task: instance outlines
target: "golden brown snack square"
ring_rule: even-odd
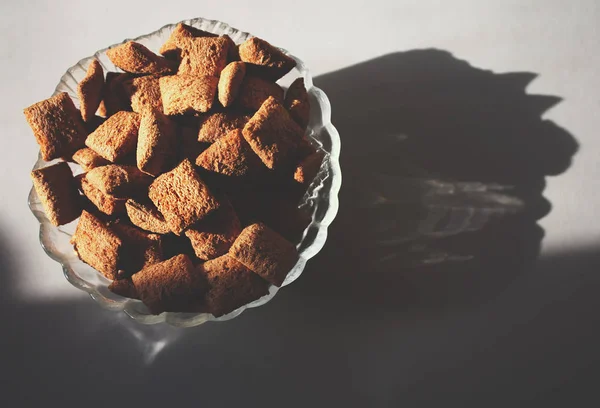
[[[254,111],[258,110],[265,101],[270,97],[272,97],[282,104],[284,96],[284,91],[278,84],[255,76],[250,76],[246,75],[241,85],[237,99],[237,104],[241,107],[248,110]]]
[[[120,111],[127,111],[131,110],[129,96],[125,88],[125,83],[129,81],[133,78],[132,74],[127,73],[107,72],[104,87],[102,92],[103,98],[99,106],[97,112],[99,116],[108,117]]]
[[[93,132],[86,137],[85,144],[106,160],[114,162],[125,159],[131,153],[135,151],[137,142],[140,119],[138,114],[133,112],[120,111],[109,118]]]
[[[204,218],[212,211],[219,207],[219,202],[196,172],[189,160],[186,159],[174,169],[157,177],[149,188],[149,197],[164,217],[168,225],[175,234],[179,235],[187,228]]]
[[[146,108],[154,108],[162,111],[163,109],[159,83],[159,78],[155,76],[144,76],[142,77],[132,78],[124,82],[123,86],[130,100],[132,110],[137,113],[141,113]]]
[[[103,222],[88,212],[83,210],[74,234],[71,240],[80,259],[100,272],[109,279],[113,280],[117,278],[119,256],[123,243],[117,234]]]
[[[200,119],[200,124],[197,139],[201,142],[212,143],[228,134],[231,131],[235,129],[242,129],[249,120],[251,116],[246,114],[234,111],[228,111],[224,112],[218,112],[205,115]]]
[[[161,241],[161,236],[157,234],[152,234],[121,222],[117,222],[110,225],[111,229],[121,238],[123,245],[119,255],[119,260],[117,266],[119,271],[118,275],[120,279],[125,276],[130,276],[144,268],[162,261],[163,257]]]
[[[141,119],[136,154],[137,165],[140,170],[153,176],[157,176],[162,173],[171,169],[176,165],[177,155],[177,137],[175,124],[166,116],[160,111],[154,108],[146,108],[141,114]]]
[[[244,127],[243,132],[244,137],[248,142],[253,150],[261,159],[268,168],[274,169],[288,165],[295,146],[302,137],[303,133],[302,129],[294,122],[285,108],[273,98],[269,97],[260,108]]]
[[[301,76],[293,82],[288,89],[285,96],[284,106],[289,112],[291,116],[300,126],[304,131],[307,128],[310,115],[310,104],[307,91],[304,84],[304,80]]]
[[[104,193],[116,197],[129,197],[144,192],[153,181],[152,177],[142,172],[135,166],[110,164],[105,166],[97,167],[86,173],[86,180],[94,187],[100,190]]]
[[[233,258],[227,255],[224,255],[220,257],[206,262],[198,267],[199,271],[205,275],[208,283],[208,291],[205,297],[205,301],[210,312],[216,317],[232,312],[238,308],[262,297],[268,293],[268,282],[257,275]]]
[[[207,288],[206,279],[202,273],[195,268],[187,255],[181,254],[160,263],[145,268],[132,276],[132,280],[141,300],[153,314],[159,314],[166,311],[183,312],[193,312],[198,310],[203,302],[203,297]]]
[[[146,74],[165,75],[173,72],[175,67],[173,62],[155,54],[143,45],[133,41],[129,41],[106,51],[107,57],[119,68],[127,72],[137,74]]]
[[[102,67],[98,61],[93,59],[87,69],[86,76],[79,82],[77,91],[80,102],[80,109],[82,118],[86,123],[94,117],[97,110],[102,99],[102,92],[104,85],[104,73]]]
[[[88,171],[96,167],[102,166],[110,164],[110,162],[99,155],[91,149],[86,147],[78,150],[73,154],[72,159],[81,166],[84,171]]]
[[[205,76],[213,76],[218,77],[227,63],[228,51],[230,43],[223,37],[197,37],[193,38],[188,38],[180,42],[181,50],[181,60],[177,74],[180,75]]]
[[[217,35],[182,23],[179,23],[172,32],[168,40],[160,47],[159,53],[169,59],[180,60],[181,56],[181,45],[185,42],[184,39],[198,37],[217,37]]]
[[[218,98],[221,104],[225,107],[231,106],[237,97],[241,85],[245,76],[246,70],[245,63],[237,61],[228,64],[221,72],[218,85]]]
[[[131,222],[136,226],[147,231],[159,234],[167,234],[171,232],[164,218],[152,203],[142,203],[129,198],[126,203],[126,208],[127,214]]]
[[[280,235],[262,223],[257,223],[249,226],[244,229],[235,241],[228,254],[264,279],[277,286],[281,286],[287,275],[298,260],[298,254],[295,246]]]
[[[198,112],[206,112],[212,108],[216,93],[218,82],[218,78],[210,76],[201,77],[178,75],[160,77],[159,81],[164,113],[168,115],[174,115]]]
[[[76,183],[69,165],[65,162],[61,162],[54,165],[32,171],[31,176],[36,192],[44,208],[46,215],[52,224],[56,226],[67,224],[80,216],[82,210]]]
[[[118,295],[129,298],[136,299],[140,299],[136,289],[131,278],[125,278],[121,279],[115,280],[109,284],[108,289],[112,292]]]
[[[254,37],[242,43],[239,47],[240,60],[253,65],[248,67],[249,71],[254,75],[261,76],[274,81],[278,80],[290,71],[296,66],[296,61],[292,58],[285,55],[282,51],[263,40],[256,37]]]
[[[47,161],[63,157],[69,157],[80,148],[84,146],[84,142],[87,135],[80,114],[67,93],[61,92],[50,98],[34,104],[24,109],[24,114],[40,147],[40,151],[43,159]]]
[[[229,202],[221,199],[221,207],[185,231],[185,235],[190,241],[195,252],[196,257],[203,260],[213,259],[221,255],[226,254],[241,230],[240,222],[233,208]]]
[[[294,173],[294,180],[299,183],[305,185],[309,185],[313,181],[317,174],[323,161],[325,154],[321,151],[317,151],[310,155],[300,162],[296,169]]]
[[[244,138],[241,129],[234,129],[225,136],[219,139],[211,145],[196,158],[196,165],[209,171],[225,175],[226,176],[241,177],[254,175],[259,173],[263,169],[267,170],[261,161],[251,148]]]
[[[88,199],[95,205],[98,210],[107,215],[117,215],[125,213],[125,205],[126,199],[122,198],[118,198],[105,193],[98,189],[88,182],[85,176],[80,179],[81,186],[81,190]]]

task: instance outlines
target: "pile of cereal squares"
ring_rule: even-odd
[[[267,294],[269,285],[280,286],[299,258],[296,247],[312,217],[297,206],[320,167],[325,155],[305,138],[310,112],[309,98],[302,78],[295,80],[286,92],[275,82],[295,67],[296,61],[264,40],[254,37],[237,46],[227,35],[219,36],[179,23],[158,55],[133,40],[110,49],[105,54],[122,72],[105,72],[97,60],[91,61],[85,77],[78,85],[79,110],[67,93],[60,93],[23,110],[45,161],[62,160],[31,172],[34,186],[51,223],[57,226],[79,220],[71,242],[79,258],[113,281],[108,288],[118,295],[141,300],[154,315],[164,312],[208,312],[219,317]],[[67,162],[78,163],[84,172],[75,176]]]

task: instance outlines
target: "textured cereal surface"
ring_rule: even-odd
[[[151,203],[141,203],[130,198],[126,203],[126,209],[129,219],[133,224],[142,229],[151,232],[159,234],[167,234],[171,232],[162,215]]]
[[[276,286],[280,286],[289,272],[298,260],[298,254],[295,246],[280,235],[262,223],[257,223],[249,226],[244,229],[235,241],[229,251],[229,255],[263,278]]]
[[[230,256],[224,255],[220,257],[206,262],[198,268],[206,277],[208,284],[208,291],[206,295],[206,303],[210,312],[216,317],[229,313],[242,306],[255,300],[260,298],[268,293],[268,284],[267,282]]]
[[[159,53],[169,59],[181,60],[181,47],[187,38],[202,37],[217,37],[217,35],[182,23],[179,23],[172,32],[168,40],[160,47]]]
[[[33,132],[40,149],[42,157],[46,162],[57,158],[66,157],[70,157],[74,152],[83,147],[86,139],[87,133],[85,129],[79,112],[74,105],[73,102],[67,93],[63,92],[50,98],[34,104],[24,109],[24,114]]]
[[[70,168],[66,162],[61,162],[54,165],[32,171],[31,176],[37,194],[44,208],[46,215],[52,224],[56,226],[62,225],[70,222],[80,216],[82,210],[77,189],[77,184]]]
[[[212,143],[228,134],[230,132],[235,129],[242,129],[251,117],[244,113],[229,110],[231,111],[210,113],[203,116],[200,120],[198,135],[198,141],[208,143]]]
[[[95,58],[90,64],[87,70],[86,76],[79,82],[77,91],[80,103],[80,109],[82,118],[86,123],[94,117],[97,110],[102,99],[102,92],[104,85],[104,73],[102,67],[98,61]]]
[[[154,315],[167,311],[186,312],[195,312],[201,307],[207,287],[204,275],[195,268],[187,255],[181,254],[143,269],[131,277],[138,294],[142,301]]]
[[[153,176],[157,176],[162,173],[172,169],[176,165],[177,155],[177,132],[176,125],[166,116],[160,110],[149,108],[142,111],[136,155],[137,165],[140,170]]]
[[[244,127],[243,131],[243,135],[253,150],[261,159],[268,168],[273,169],[289,164],[294,148],[303,135],[303,131],[293,120],[285,108],[274,98],[270,97],[263,104],[260,108]]]
[[[240,60],[253,65],[249,67],[253,74],[259,75],[274,81],[278,80],[293,69],[296,65],[296,61],[266,41],[256,37],[252,37],[239,46]]]
[[[237,61],[228,64],[223,70],[220,75],[218,86],[218,98],[222,106],[227,107],[232,106],[238,95],[239,90],[246,73],[246,68],[245,63]]]
[[[188,75],[172,75],[174,76],[160,77],[159,82],[164,112],[166,115],[176,115],[197,112],[207,112],[212,108],[216,93],[218,82],[218,78],[211,76],[200,77]]]
[[[111,164],[105,166],[97,167],[93,169],[86,174],[87,181],[95,187],[105,193],[118,197],[128,197],[143,191],[149,186],[152,181],[151,177],[141,172],[137,167],[128,165],[117,165]]]
[[[88,171],[96,167],[103,166],[111,163],[96,153],[91,149],[86,147],[78,150],[73,154],[72,159],[81,166],[84,171]]]
[[[187,38],[180,42],[182,51],[181,54],[181,61],[178,70],[178,75],[209,76],[213,76],[218,77],[227,64],[228,52],[230,43],[222,37],[196,37],[194,38]]]
[[[157,177],[149,187],[149,197],[164,217],[171,230],[179,236],[184,230],[202,219],[219,207],[219,203],[215,197],[194,169],[190,161],[186,159],[174,169]]]
[[[122,198],[118,198],[103,192],[92,185],[84,175],[80,180],[81,189],[85,196],[95,205],[98,210],[107,215],[119,215],[125,213],[125,205],[126,199]]]
[[[159,78],[155,76],[144,76],[142,77],[132,78],[124,82],[123,86],[128,96],[129,96],[132,110],[137,113],[142,113],[143,110],[147,108],[154,108],[162,111],[163,109],[159,83]]]
[[[284,96],[284,91],[279,85],[271,81],[254,76],[246,76],[241,84],[237,101],[237,103],[241,108],[253,111],[257,111],[270,96],[282,104]]]
[[[174,69],[174,64],[170,61],[152,52],[147,48],[141,44],[131,41],[129,41],[116,47],[109,49],[106,53],[111,62],[124,71],[136,74],[153,74],[162,75],[171,73]]]
[[[232,206],[226,200],[221,200],[221,207],[202,220],[185,231],[185,235],[190,241],[197,257],[203,260],[213,259],[221,255],[226,254],[241,230],[240,222]]]
[[[103,222],[88,212],[83,210],[75,232],[72,238],[74,248],[80,259],[102,273],[103,275],[112,280],[117,278],[119,255],[123,242],[115,232]]]
[[[196,158],[196,165],[209,171],[229,176],[237,177],[250,176],[265,168],[261,161],[243,137],[241,129],[234,129],[225,136],[219,139],[211,145]]]
[[[93,132],[86,137],[85,144],[103,158],[112,162],[124,159],[126,156],[135,151],[136,147],[140,120],[138,113],[120,111],[109,118]]]

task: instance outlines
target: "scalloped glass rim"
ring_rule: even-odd
[[[316,255],[324,246],[327,236],[327,230],[338,211],[338,195],[341,184],[341,170],[339,164],[339,157],[341,145],[339,134],[331,122],[331,108],[328,98],[322,90],[314,86],[311,75],[302,60],[281,49],[297,61],[297,67],[278,82],[283,86],[289,85],[294,78],[303,76],[311,102],[311,114],[307,135],[311,141],[326,153],[321,169],[305,195],[300,206],[312,213],[312,221],[298,246],[300,256],[298,261],[288,274],[282,287],[291,283],[301,275],[308,260]],[[54,227],[47,218],[35,191],[32,187],[28,200],[29,207],[40,223],[39,239],[44,250],[53,259],[62,265],[65,277],[75,287],[86,292],[104,308],[112,310],[121,310],[138,322],[145,324],[154,324],[164,322],[175,327],[191,327],[210,321],[223,321],[232,319],[242,313],[245,309],[259,306],[271,300],[279,289],[274,286],[270,287],[269,294],[226,315],[218,318],[206,313],[181,313],[167,312],[157,316],[150,314],[141,301],[120,297],[107,290],[109,281],[96,271],[78,259],[68,241],[74,230],[77,221],[61,227]],[[97,58],[106,71],[119,71],[106,56],[106,51],[114,46],[98,51],[93,56],[81,60],[64,74],[54,93],[68,92],[78,106],[76,85],[84,76],[88,65],[93,58]],[[196,18],[182,22],[191,26],[222,35],[227,34],[238,44],[251,37],[249,33],[238,30],[220,21]],[[156,52],[160,46],[168,37],[177,24],[169,24],[154,32],[134,39]],[[48,162],[43,161],[39,155],[33,169],[47,166]],[[74,172],[82,172],[78,165],[72,165]]]

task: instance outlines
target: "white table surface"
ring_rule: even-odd
[[[600,373],[600,276],[600,228],[596,217],[599,183],[600,2],[592,0],[538,0],[372,1],[364,2],[322,1],[285,2],[113,1],[35,0],[0,4],[0,90],[0,116],[3,156],[0,165],[0,314],[4,321],[0,343],[2,371],[0,386],[3,401],[22,399],[18,406],[70,406],[193,406],[346,406],[357,407],[440,406],[498,407],[521,406],[598,406],[600,399],[595,391]],[[341,134],[345,182],[339,219],[323,252],[308,265],[304,275],[265,306],[245,313],[233,321],[185,330],[137,326],[121,315],[100,309],[88,296],[67,284],[58,265],[44,254],[37,240],[38,227],[26,204],[30,169],[39,151],[22,114],[22,108],[49,96],[66,68],[100,48],[156,29],[165,24],[197,16],[218,19],[283,46],[304,60],[333,103],[333,119]],[[360,145],[401,131],[403,117],[426,128],[429,113],[434,131],[456,121],[482,126],[482,137],[503,135],[481,104],[493,107],[503,88],[525,88],[528,94],[552,95],[563,99],[545,112],[529,99],[504,100],[508,114],[500,121],[517,145],[522,142],[511,131],[520,132],[527,155],[520,163],[541,163],[550,150],[568,161],[575,138],[580,146],[568,170],[549,178],[543,194],[553,208],[538,224],[544,231],[539,258],[536,250],[541,235],[534,223],[500,222],[508,227],[472,239],[479,257],[470,262],[413,270],[372,266],[365,260],[372,255],[359,238],[350,244],[341,224],[365,221],[352,202],[359,185],[350,175],[369,175]],[[539,114],[564,129],[559,146],[546,133],[532,134],[534,127],[511,127],[528,106],[536,112],[524,114],[539,121]],[[515,75],[491,91],[476,80],[478,69],[491,70],[493,79],[504,73],[527,72],[537,74],[537,78]],[[429,105],[428,85],[441,83],[454,93],[439,105]],[[480,99],[468,109],[451,110],[464,92]],[[444,74],[461,59],[471,64],[459,79]],[[461,140],[449,126],[446,140]],[[439,106],[449,108],[452,117],[445,117]],[[526,145],[536,135],[536,148]],[[421,53],[404,53],[416,49],[430,49]],[[332,72],[367,62],[339,73]]]

